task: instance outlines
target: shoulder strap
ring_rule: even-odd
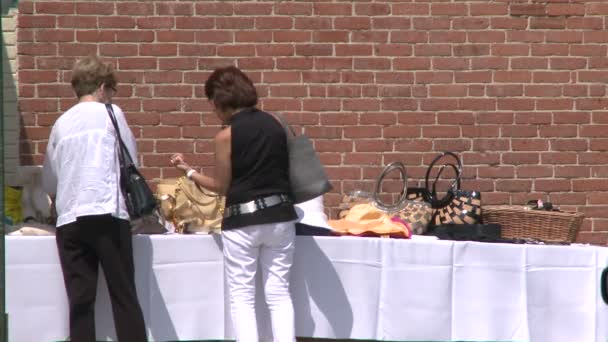
[[[134,165],[133,160],[127,148],[122,139],[116,118],[111,104],[107,104],[105,105],[117,135],[117,140],[118,138],[120,148],[119,149],[119,160],[123,167],[129,167],[132,165]]]
[[[270,115],[278,121],[284,129],[286,133],[288,141],[289,140],[293,140],[293,139],[296,135],[295,131],[293,129],[285,119],[285,118],[280,115],[281,114],[267,113]]]

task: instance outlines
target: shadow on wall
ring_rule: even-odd
[[[3,130],[0,135],[3,139],[2,146],[4,158],[2,172],[5,177],[5,182],[10,185],[10,181],[14,179],[19,162],[19,144],[20,120],[17,108],[17,89],[13,75],[16,65],[11,66],[11,57],[15,61],[16,53],[16,48],[14,36],[7,41],[7,34],[15,34],[15,32],[10,32],[15,27],[4,27],[3,24],[2,45],[2,110]],[[2,16],[13,15],[15,12],[8,13],[10,9],[16,7],[16,1],[1,0]]]
[[[2,15],[6,15],[11,7],[12,8],[13,8],[17,6],[17,0],[0,0],[0,7],[2,11]]]
[[[2,105],[0,116],[0,154],[1,158],[0,163],[0,201],[0,234],[4,234],[4,191],[5,177],[12,172],[14,175],[17,154],[14,154],[15,162],[12,167],[7,164],[6,159],[7,152],[5,148],[7,139],[12,139],[14,148],[13,151],[17,151],[18,141],[18,125],[16,120],[11,121],[16,125],[10,128],[16,133],[13,137],[6,133],[7,125],[11,123],[6,121],[7,114],[11,103],[16,117],[16,99],[17,101],[16,89],[11,72],[10,64],[8,58],[7,43],[4,37],[4,30],[2,27],[2,47],[1,51],[2,55],[2,62],[0,70],[0,78],[2,81],[2,87],[0,90],[0,98]],[[5,294],[0,297],[0,332],[1,340],[4,341],[7,334],[5,316],[6,309]],[[11,7],[16,5],[16,1],[11,1],[1,0],[2,17],[7,13]],[[3,268],[0,278],[0,291],[5,292],[5,277]],[[1,247],[0,252],[4,256],[4,247]],[[0,263],[4,264],[4,257],[1,257]]]
[[[6,45],[3,34],[1,43],[2,49],[2,66],[0,66],[0,80],[2,80],[2,89],[0,89],[0,101],[3,107],[2,110],[2,114],[0,118],[0,155],[3,159],[1,164],[0,162],[0,185],[4,187],[4,183],[5,168],[6,162],[4,159],[5,152],[4,149],[4,121],[5,115],[4,102],[4,92],[5,94],[4,86],[5,82],[4,80],[5,76],[4,74],[5,66],[4,66],[7,54],[5,47]],[[0,194],[0,209],[3,216],[4,209],[3,205],[4,201],[4,193],[3,188]],[[4,9],[4,3],[2,3],[2,9]],[[0,23],[0,30],[2,26]]]

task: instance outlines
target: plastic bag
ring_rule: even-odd
[[[14,225],[23,222],[22,203],[21,205],[23,190],[19,188],[9,186],[5,186],[4,190],[5,208],[3,216],[3,220],[6,225]]]

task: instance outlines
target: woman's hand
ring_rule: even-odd
[[[187,172],[192,169],[189,165],[185,162],[183,154],[179,153],[175,153],[171,158],[170,161],[172,165],[178,169],[184,171],[182,172]]]

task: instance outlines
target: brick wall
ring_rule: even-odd
[[[412,186],[418,182],[436,151],[449,150],[460,152],[465,165],[464,188],[482,190],[484,204],[522,203],[532,198],[543,198],[567,208],[585,212],[587,217],[578,241],[606,244],[608,233],[608,121],[606,86],[608,79],[608,4],[604,1],[563,0],[521,1],[414,0],[410,1],[299,1],[295,2],[153,1],[40,2],[20,1],[18,24],[19,104],[22,121],[21,160],[27,164],[41,162],[49,130],[57,116],[76,102],[69,87],[69,70],[75,57],[96,53],[115,63],[121,82],[116,102],[124,109],[137,137],[146,176],[155,178],[175,176],[175,171],[167,165],[171,152],[184,151],[195,164],[213,165],[209,141],[219,127],[203,96],[202,83],[212,68],[233,63],[248,72],[259,86],[263,109],[285,113],[289,119],[313,139],[335,185],[335,192],[325,197],[327,206],[336,206],[342,192],[369,186],[384,164],[397,159],[406,163]]]

